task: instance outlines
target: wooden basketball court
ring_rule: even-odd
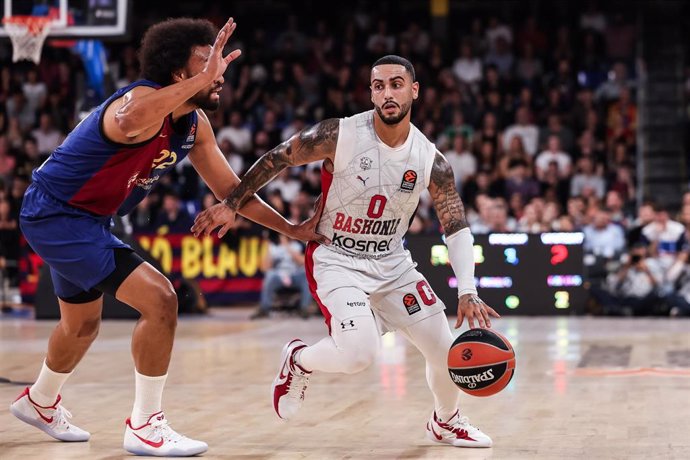
[[[511,340],[517,353],[517,373],[505,391],[489,398],[463,397],[461,411],[495,440],[493,449],[470,450],[432,444],[424,439],[426,422],[432,409],[432,397],[426,386],[423,359],[400,335],[386,335],[377,364],[357,376],[314,374],[302,411],[296,419],[285,424],[274,415],[269,394],[283,343],[296,336],[312,344],[327,331],[320,319],[302,320],[282,317],[248,322],[249,309],[215,310],[209,317],[181,319],[163,405],[173,428],[210,444],[205,458],[310,458],[466,458],[470,459],[569,458],[609,459],[634,458],[690,459],[690,321],[686,319],[504,318],[495,322],[495,328]],[[0,458],[101,459],[120,458],[128,455],[122,448],[124,424],[133,400],[133,366],[129,351],[133,322],[105,321],[100,336],[63,391],[63,403],[74,415],[73,422],[92,433],[90,443],[60,443],[15,419],[6,408],[38,372],[53,323],[6,318],[0,321],[0,377],[10,380],[0,384]]]

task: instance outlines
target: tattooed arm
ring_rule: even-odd
[[[247,171],[238,187],[223,201],[230,209],[235,211],[240,208],[245,201],[288,166],[297,166],[320,160],[328,160],[333,161],[339,132],[339,119],[327,119],[306,130],[301,131],[265,154]]]
[[[437,151],[432,168],[430,183],[428,188],[445,234],[448,237],[461,230],[468,227],[463,204],[455,187],[455,182],[453,172],[450,165],[443,155]]]
[[[470,329],[475,327],[474,319],[478,319],[479,327],[486,328],[491,327],[490,317],[500,317],[497,313],[478,297],[474,279],[474,264],[472,236],[466,219],[464,207],[456,189],[452,168],[443,155],[437,151],[432,168],[429,189],[441,224],[444,230],[450,263],[456,275],[458,286],[458,306],[456,328],[460,327],[466,316]]]
[[[257,191],[284,169],[289,166],[296,166],[324,159],[324,167],[330,168],[334,159],[339,130],[339,119],[327,119],[306,130],[301,131],[265,154],[246,172],[239,185],[221,203],[206,210],[198,215],[191,230],[197,236],[203,233],[207,235],[216,227],[222,226],[218,234],[221,238],[229,229],[233,223],[236,213],[253,195]]]

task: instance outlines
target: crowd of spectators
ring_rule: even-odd
[[[412,110],[412,120],[451,162],[473,233],[504,232],[584,231],[587,253],[612,260],[642,242],[654,244],[649,256],[663,257],[666,246],[655,241],[645,223],[658,222],[665,210],[636,209],[635,161],[637,117],[634,70],[635,28],[621,13],[604,14],[592,2],[576,19],[553,23],[531,15],[506,22],[497,15],[476,15],[465,29],[453,31],[449,40],[435,40],[424,20],[410,20],[394,29],[388,21],[358,8],[335,25],[325,20],[305,20],[296,14],[286,17],[282,30],[270,32],[260,27],[239,31],[231,46],[243,48],[243,58],[231,64],[221,96],[221,109],[209,114],[220,148],[239,175],[264,153],[303,128],[325,118],[347,116],[370,109],[369,78],[371,62],[390,52],[408,57],[415,66],[422,93]],[[5,239],[18,238],[17,212],[32,169],[39,165],[79,120],[80,89],[74,77],[80,70],[80,61],[63,50],[55,50],[37,66],[3,65],[0,74],[0,229],[4,248],[17,247]],[[165,224],[173,230],[186,231],[194,214],[216,200],[184,160],[129,217],[133,230],[149,232]],[[283,172],[262,191],[270,203],[291,220],[305,219],[320,191],[320,167],[316,164]],[[115,89],[138,78],[135,43],[115,46],[110,56],[109,79]],[[422,200],[410,229],[412,233],[438,232],[439,224],[427,194]],[[664,224],[683,234],[690,225],[690,204],[681,211],[679,225]],[[684,273],[671,262],[662,263],[669,278],[683,279]],[[220,23],[221,16],[209,18]]]

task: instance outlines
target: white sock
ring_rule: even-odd
[[[73,372],[65,373],[57,373],[48,368],[44,359],[40,373],[34,385],[30,387],[29,394],[32,401],[38,405],[44,407],[50,407],[55,403],[63,385]]]
[[[142,375],[135,370],[135,400],[130,422],[135,429],[145,424],[152,415],[161,411],[163,390],[167,378],[167,374],[155,377]]]
[[[428,384],[434,396],[436,416],[443,422],[448,422],[458,409],[460,391],[449,377],[447,363],[447,354],[454,339],[451,333],[446,316],[442,312],[431,316],[400,330],[403,335],[414,345],[419,349],[426,359],[426,375]]]

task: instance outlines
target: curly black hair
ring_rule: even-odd
[[[189,59],[194,46],[213,45],[217,34],[217,28],[209,21],[204,19],[184,18],[171,18],[150,27],[143,36],[139,53],[139,57],[141,68],[141,77],[164,86],[171,85],[174,71],[184,68]]]

